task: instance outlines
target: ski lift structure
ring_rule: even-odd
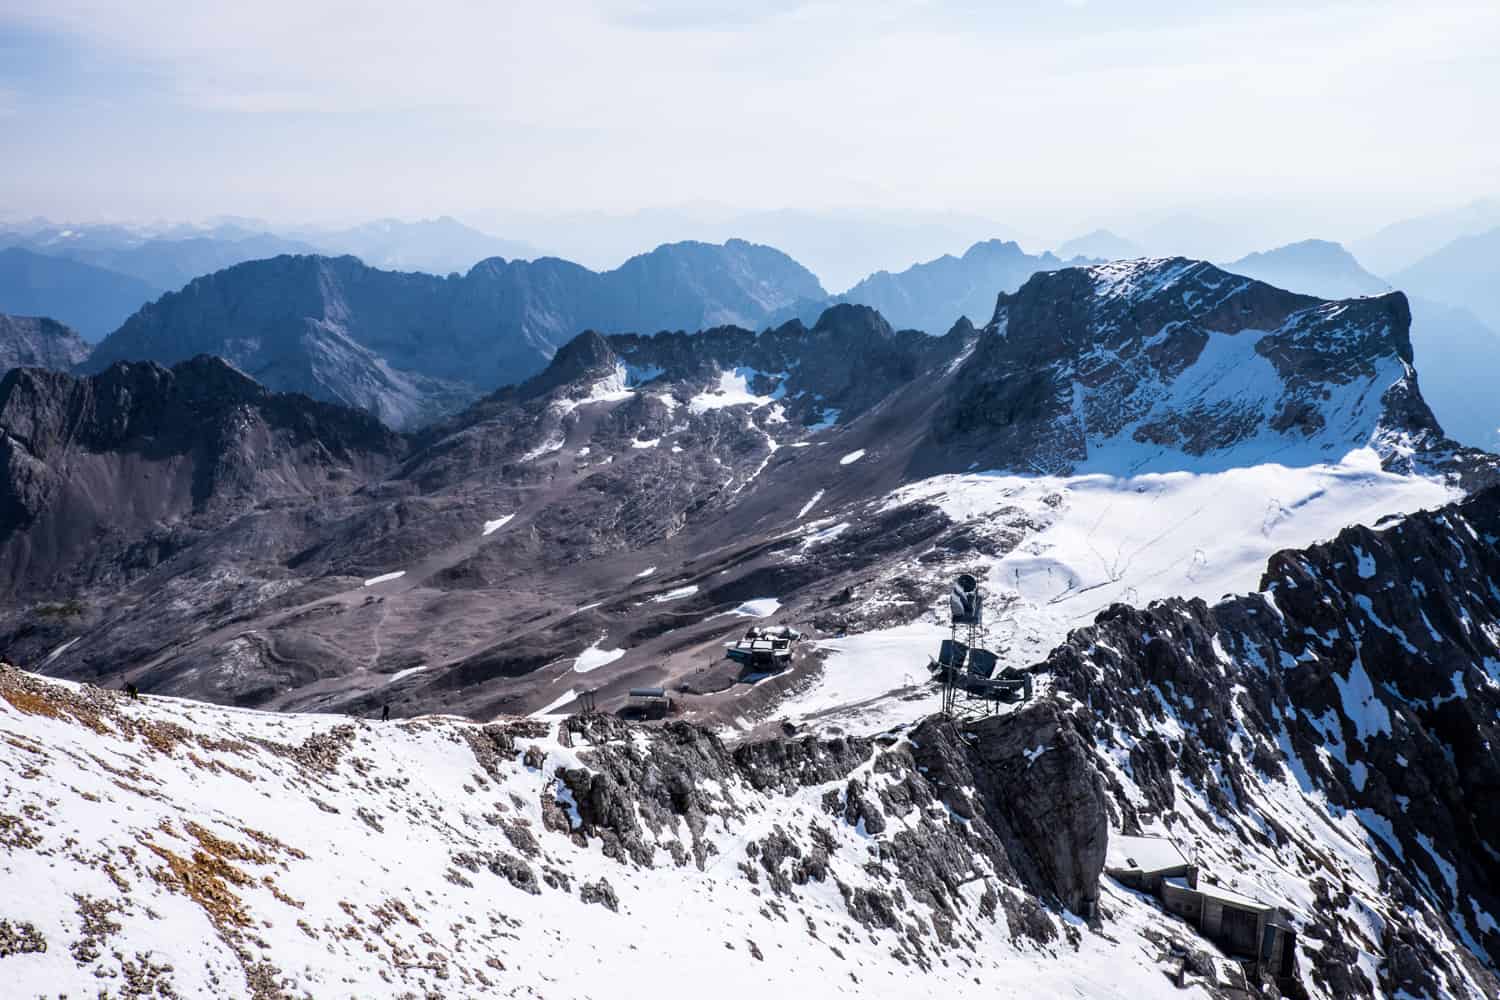
[[[791,664],[795,644],[802,639],[802,633],[788,626],[782,625],[754,626],[748,629],[743,637],[727,648],[726,656],[742,665],[744,674],[775,674],[787,669]]]
[[[983,596],[976,578],[969,574],[961,574],[954,581],[949,594],[951,636],[942,642],[938,656],[929,666],[942,685],[942,713],[956,719],[982,718],[994,714],[1001,703],[1016,703],[1029,700],[1033,692],[1032,677],[1028,674],[1011,677],[994,677],[999,662],[997,655],[985,647],[987,639],[983,611]]]

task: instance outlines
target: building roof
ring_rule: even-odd
[[[1165,880],[1180,888],[1196,892],[1206,898],[1238,908],[1259,911],[1270,911],[1275,908],[1270,905],[1221,886],[1211,885],[1201,881],[1196,888],[1188,886],[1185,880],[1178,878],[1169,878]]]
[[[1106,863],[1106,870],[1153,872],[1182,867],[1189,864],[1188,860],[1170,839],[1158,837],[1130,836],[1111,834],[1108,840]]]

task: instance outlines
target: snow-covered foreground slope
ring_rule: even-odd
[[[806,995],[1140,997],[1169,990],[1156,961],[1187,931],[1133,894],[1106,884],[1096,930],[1026,886],[1024,852],[1002,850],[972,789],[943,789],[921,776],[909,736],[884,741],[780,741],[730,754],[691,726],[651,731],[598,721],[590,739],[556,718],[480,725],[441,717],[381,725],[322,716],[259,713],[61,685],[4,667],[0,672],[0,888],[0,970],[8,997],[49,995],[271,997],[401,996],[614,997]],[[1208,968],[1227,983],[1234,970],[1221,960]]]
[[[1462,494],[1439,477],[1383,471],[1376,452],[1360,448],[1337,463],[1290,467],[1270,463],[1210,472],[1183,471],[1122,477],[1100,474],[1045,476],[985,473],[933,477],[899,489],[884,502],[885,510],[927,502],[990,544],[969,554],[960,568],[979,576],[986,590],[989,641],[1006,665],[1022,668],[1043,658],[1077,628],[1117,601],[1139,606],[1175,595],[1210,600],[1256,590],[1271,554],[1333,537],[1351,523],[1373,524],[1385,517],[1443,505]],[[937,708],[937,694],[926,687],[926,664],[948,632],[945,591],[927,615],[910,624],[821,642],[829,657],[822,678],[787,706],[795,717],[844,715],[874,725],[909,721]],[[923,567],[902,565],[889,570],[894,574],[922,573]]]

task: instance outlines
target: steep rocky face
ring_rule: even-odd
[[[88,357],[91,347],[71,328],[48,318],[0,314],[0,371],[21,367],[37,367],[63,371],[68,371]]]
[[[199,358],[167,370],[152,364],[116,365],[97,376],[83,378],[35,369],[13,369],[0,383],[0,538],[9,592],[69,591],[98,574],[116,582],[191,544],[206,531],[262,504],[312,501],[348,492],[398,456],[405,444],[367,415],[297,397],[273,394],[217,359]]]
[[[462,277],[378,271],[351,257],[288,256],[248,263],[199,279],[138,313],[100,346],[90,366],[97,371],[117,360],[151,360],[169,364],[204,353],[220,355],[272,389],[298,392],[368,410],[395,427],[415,427],[455,411],[484,392],[539,372],[556,349],[586,328],[610,331],[701,327],[730,321],[752,326],[784,304],[822,291],[811,275],[780,252],[732,240],[721,247],[698,244],[669,244],[602,275],[562,260],[508,261],[498,258],[480,262]]]
[[[1272,458],[1284,464],[1334,460],[1355,448],[1374,447],[1388,464],[1408,461],[1412,452],[1451,448],[1417,390],[1409,336],[1410,315],[1403,295],[1329,303],[1226,273],[1207,263],[1168,259],[1121,262],[1036,275],[1015,295],[1001,295],[993,319],[960,374],[952,398],[935,420],[934,437],[940,444],[969,451],[980,462],[1018,470],[1127,472],[1243,465]]]
[[[1404,517],[1383,528],[1350,527],[1331,542],[1275,556],[1257,593],[1216,603],[1170,600],[1140,610],[1117,605],[1071,636],[1043,665],[1059,691],[1086,705],[1098,735],[1097,757],[1110,785],[1111,810],[1128,833],[1144,822],[1164,824],[1179,842],[1196,848],[1204,865],[1251,895],[1288,907],[1301,927],[1311,982],[1338,996],[1491,996],[1496,988],[1500,870],[1494,836],[1500,768],[1500,552],[1500,490],[1491,489],[1450,507]]]

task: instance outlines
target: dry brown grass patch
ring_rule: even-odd
[[[239,885],[249,884],[249,877],[220,858],[214,858],[202,851],[195,851],[191,861],[157,844],[149,842],[145,845],[166,862],[168,867],[154,873],[159,883],[190,898],[200,906],[214,923],[222,929],[248,927],[250,919],[239,896],[228,886],[230,882]]]
[[[113,732],[101,716],[101,707],[107,704],[112,695],[90,688],[78,693],[60,686],[46,683],[6,664],[0,664],[0,697],[22,714],[46,717],[62,721],[75,721],[99,733]]]

